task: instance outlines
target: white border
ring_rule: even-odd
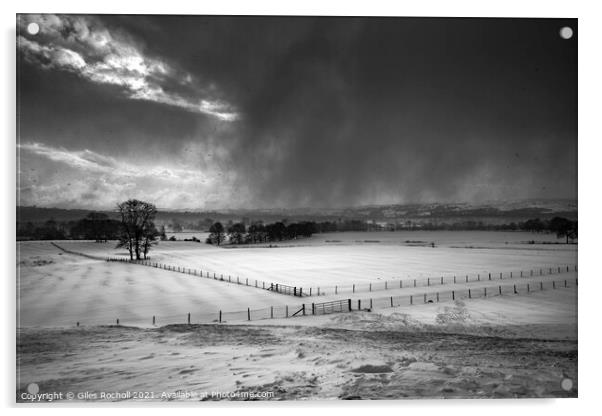
[[[596,1],[529,1],[525,0],[485,1],[413,1],[407,2],[302,0],[294,2],[258,0],[242,1],[222,0],[208,3],[204,2],[187,3],[111,0],[101,2],[25,0],[8,4],[2,1],[3,49],[1,71],[5,88],[2,103],[2,125],[6,131],[2,142],[3,168],[3,201],[0,208],[3,221],[2,255],[4,291],[2,357],[4,361],[1,391],[4,406],[14,406],[15,388],[15,318],[15,170],[15,14],[27,12],[191,14],[269,14],[397,16],[532,17],[564,17],[579,18],[579,209],[580,232],[579,263],[581,273],[579,297],[579,399],[553,400],[482,400],[371,402],[292,402],[275,405],[271,403],[217,404],[210,409],[205,405],[188,408],[179,408],[175,411],[247,413],[251,416],[273,414],[301,415],[318,410],[332,412],[338,409],[346,414],[364,414],[376,405],[378,412],[419,412],[432,411],[449,415],[505,415],[510,412],[543,411],[548,415],[564,415],[599,410],[596,402],[600,380],[600,308],[602,291],[599,261],[601,245],[597,237],[602,235],[599,224],[602,205],[600,194],[602,176],[600,169],[602,115],[600,110],[602,65],[600,52],[602,15]],[[66,406],[44,408],[43,413],[58,414],[79,410]],[[86,413],[98,414],[106,412],[105,406],[95,404],[96,408],[86,408]],[[144,411],[153,414],[166,411],[165,407],[151,408],[146,404]],[[126,407],[110,411],[132,412]],[[37,407],[19,410],[28,413]]]

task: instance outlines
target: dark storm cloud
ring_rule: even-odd
[[[18,21],[19,25],[18,46],[25,60],[46,69],[72,72],[93,83],[114,85],[120,87],[124,94],[131,99],[151,101],[200,113],[209,114],[224,120],[233,120],[237,117],[228,104],[216,98],[216,88],[212,85],[200,85],[190,73],[179,70],[163,60],[143,54],[139,46],[128,36],[117,30],[111,31],[96,18],[91,16],[47,15],[25,15]],[[42,28],[38,34],[28,36],[26,28],[33,21]]]
[[[213,178],[203,187],[189,186],[165,202],[177,207],[206,206],[214,207],[333,206],[394,202],[459,201],[479,202],[489,199],[576,197],[576,39],[562,40],[557,31],[567,24],[576,29],[576,20],[490,19],[413,19],[103,16],[96,18],[109,33],[119,33],[145,57],[151,57],[194,78],[204,89],[197,89],[197,95],[212,89],[237,112],[237,120],[226,122],[208,113],[195,114],[166,100],[124,100],[109,90],[81,85],[94,98],[93,105],[70,90],[71,104],[62,99],[53,107],[71,107],[73,100],[82,102],[70,121],[61,111],[52,112],[48,82],[39,81],[39,91],[49,92],[40,104],[27,99],[39,69],[25,66],[23,128],[31,140],[78,151],[89,148],[110,156],[140,162],[143,158],[174,171],[177,167]],[[46,79],[56,76],[60,86],[84,84],[82,79],[47,73]],[[177,91],[179,76],[160,82],[165,91]],[[127,148],[117,155],[107,143]],[[158,194],[155,180],[144,184]]]

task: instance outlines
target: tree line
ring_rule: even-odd
[[[60,223],[51,219],[37,226],[30,222],[17,224],[17,240],[48,240],[83,239],[104,242],[111,240],[118,240],[121,247],[127,248],[131,258],[139,259],[147,256],[150,249],[159,239],[167,240],[164,225],[157,229],[154,222],[158,210],[153,204],[136,200],[129,200],[117,205],[117,211],[120,219],[110,218],[107,214],[91,212],[81,220]],[[375,224],[361,220],[329,221],[320,222],[306,221],[290,223],[284,220],[268,224],[257,222],[247,226],[241,222],[224,225],[219,222],[212,223],[209,228],[210,235],[206,242],[219,245],[228,240],[233,244],[263,243],[290,240],[302,237],[309,237],[316,233],[347,231],[384,231]],[[536,218],[522,222],[492,225],[474,221],[468,221],[450,224],[412,223],[407,222],[400,226],[402,230],[480,230],[503,231],[525,231],[539,233],[554,233],[559,238],[565,238],[567,243],[578,238],[578,222],[562,217],[555,217],[548,220]]]
[[[226,228],[219,221],[212,224],[209,230],[210,234],[205,243],[220,245],[228,239],[231,244],[241,244],[264,243],[310,237],[318,231],[317,223],[308,221],[288,224],[280,221],[275,223],[265,224],[260,222],[252,224],[247,227],[243,222],[234,223]]]

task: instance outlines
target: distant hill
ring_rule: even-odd
[[[380,222],[447,223],[473,221],[488,224],[499,224],[525,221],[533,218],[548,219],[559,215],[576,221],[578,212],[576,200],[531,200],[504,202],[494,202],[482,204],[450,203],[381,205],[345,208],[247,209],[241,209],[205,211],[160,210],[156,220],[159,225],[177,222],[184,225],[200,225],[209,221],[241,221],[250,222],[259,220],[270,222],[286,219],[290,221],[329,221],[356,220]],[[17,207],[17,221],[21,223],[42,223],[50,219],[60,222],[76,221],[86,216],[91,210],[32,207]],[[113,211],[101,211],[113,218],[118,218],[118,214]]]

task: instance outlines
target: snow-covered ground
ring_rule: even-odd
[[[531,234],[519,233],[453,233],[425,233],[436,242],[435,248],[409,246],[397,243],[405,233],[336,233],[337,239],[348,243],[331,246],[314,237],[309,245],[283,248],[221,248],[193,242],[162,242],[152,251],[152,260],[176,266],[214,272],[218,276],[254,286],[257,279],[259,287],[273,283],[284,283],[304,288],[305,295],[313,287],[312,298],[300,298],[278,294],[250,287],[138,265],[100,261],[65,253],[48,242],[18,242],[19,264],[19,326],[58,326],[110,324],[119,319],[121,324],[150,325],[154,315],[156,324],[185,323],[190,312],[192,322],[213,322],[222,310],[224,320],[237,321],[247,319],[247,308],[252,310],[252,319],[267,317],[269,308],[275,307],[275,316],[285,316],[287,304],[291,315],[303,303],[322,302],[344,298],[361,299],[395,297],[395,305],[409,302],[403,297],[455,290],[466,295],[466,290],[514,283],[551,286],[551,279],[575,279],[576,245],[525,245],[519,248],[505,247],[530,238]],[[70,250],[100,256],[122,256],[126,254],[112,243],[61,241],[59,245]],[[470,240],[477,244],[496,248],[478,249],[454,248],[458,243]],[[356,244],[359,235],[374,242],[378,236],[382,243]],[[509,280],[510,271],[516,279],[522,269],[524,278]],[[396,239],[387,241],[383,237],[399,234]],[[316,298],[318,286],[322,296]],[[555,274],[547,275],[551,267]],[[330,241],[332,236],[320,237]],[[442,276],[446,285],[440,286]],[[487,280],[490,272],[494,280]],[[415,278],[418,287],[412,287]],[[452,285],[455,274],[457,283]],[[431,286],[425,287],[430,278]],[[505,278],[499,281],[499,273]]]
[[[92,392],[91,400],[116,400],[111,397],[100,397],[101,392],[150,392],[142,400],[199,400],[240,399],[251,392],[263,399],[319,399],[350,398],[354,399],[550,397],[577,397],[576,293],[575,288],[534,293],[528,296],[424,305],[415,309],[403,308],[380,312],[362,312],[285,320],[264,321],[270,325],[180,325],[149,329],[130,327],[85,327],[66,329],[22,329],[19,334],[18,400],[24,400],[20,395],[30,383],[36,383],[42,392]],[[571,379],[572,387],[567,391],[561,387],[564,379]]]
[[[153,251],[151,260],[246,278],[327,288],[352,284],[375,285],[403,279],[403,285],[355,293],[336,293],[329,288],[326,295],[299,298],[245,286],[140,265],[102,261],[66,253],[47,242],[18,242],[18,401],[31,382],[39,385],[40,392],[153,392],[152,400],[185,400],[220,399],[211,393],[233,393],[232,400],[254,392],[262,399],[493,397],[575,397],[577,393],[577,274],[573,267],[576,263],[576,245],[522,243],[531,240],[554,242],[554,236],[513,233],[335,233],[296,241],[284,247],[219,248],[192,242],[161,242]],[[350,298],[355,309],[359,298],[364,310],[373,298],[373,310],[328,315],[278,318],[288,304],[290,314],[303,303],[320,302]],[[113,244],[67,241],[58,243],[70,250],[101,256],[124,256]],[[410,281],[432,276],[433,285],[413,287]],[[254,320],[272,307],[277,311],[274,319]],[[460,276],[481,274],[482,280],[465,283]],[[222,324],[194,325],[217,320],[219,309],[224,312]],[[91,396],[89,400],[118,400],[115,396]],[[568,391],[560,386],[566,378],[574,384]],[[554,274],[538,275],[537,270],[553,268]],[[247,307],[251,309],[253,321],[245,322]],[[518,276],[519,271],[535,270],[534,275]],[[190,312],[193,325],[182,325]],[[418,241],[435,242],[435,247],[422,245]],[[108,326],[119,318],[121,326]],[[457,284],[447,279],[457,274]],[[495,291],[502,284],[503,296]],[[424,293],[432,303],[423,303]],[[447,277],[443,286],[438,276]],[[513,295],[513,284],[520,294]]]

